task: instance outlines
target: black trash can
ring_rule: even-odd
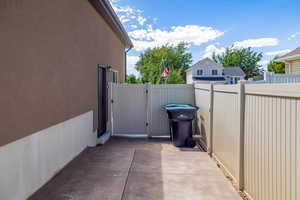
[[[195,142],[193,141],[192,134],[192,123],[195,118],[195,114],[198,109],[197,107],[189,104],[168,104],[163,107],[167,112],[170,122],[170,129],[171,138],[175,147],[193,147],[195,146]]]

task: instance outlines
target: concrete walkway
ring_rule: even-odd
[[[31,197],[30,200],[238,200],[240,197],[218,168],[214,162],[208,157],[207,153],[198,150],[178,149],[172,146],[168,141],[144,140],[113,139],[103,146],[95,148],[88,148],[47,184]]]

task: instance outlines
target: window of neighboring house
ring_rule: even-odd
[[[117,83],[118,81],[118,72],[114,71],[112,71],[112,81],[113,83]]]
[[[235,83],[237,84],[240,79],[239,77],[235,77]]]
[[[218,70],[212,70],[212,75],[218,75]]]
[[[203,75],[203,70],[197,70],[197,74],[198,76]]]

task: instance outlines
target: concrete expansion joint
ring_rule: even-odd
[[[134,158],[135,158],[136,149],[135,148],[133,154],[132,158],[128,172],[126,178],[125,184],[123,188],[121,200],[125,200],[125,193],[128,182],[128,179],[133,167]]]

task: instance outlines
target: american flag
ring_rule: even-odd
[[[168,75],[169,73],[169,69],[166,65],[163,69],[163,71],[161,75],[162,78],[166,78]]]

